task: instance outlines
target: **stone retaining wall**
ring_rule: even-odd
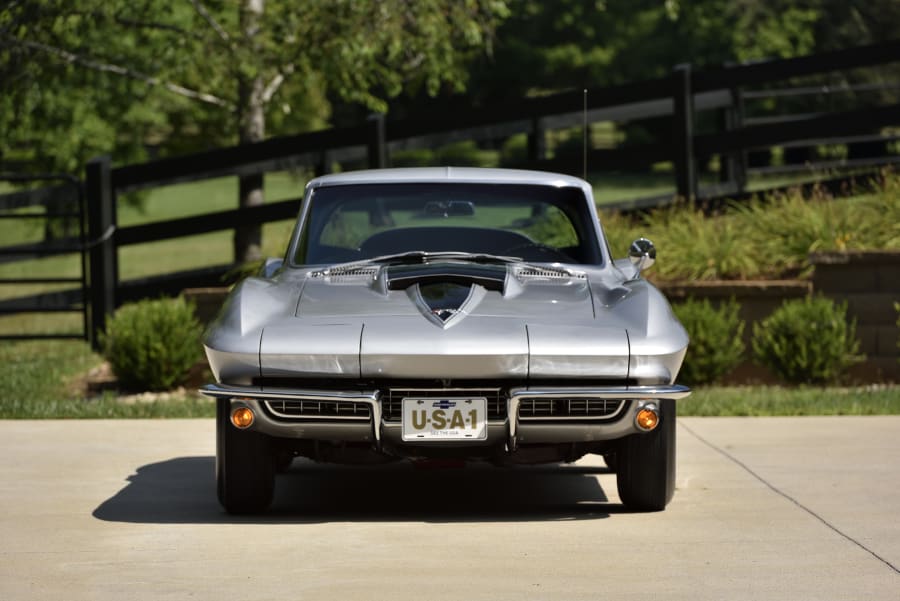
[[[728,281],[673,283],[660,284],[660,288],[673,303],[689,298],[708,299],[714,304],[733,297],[741,306],[740,315],[746,322],[744,341],[749,353],[752,324],[768,316],[785,300],[816,294],[847,304],[849,317],[855,320],[861,350],[866,356],[865,362],[854,367],[850,373],[851,379],[863,382],[900,382],[900,350],[897,345],[900,335],[894,303],[900,302],[900,251],[852,251],[810,254],[810,261],[814,268],[812,280],[732,282]],[[775,377],[764,368],[745,361],[725,381],[731,383],[776,383]]]
[[[847,303],[849,316],[856,320],[861,351],[867,355],[866,363],[857,367],[852,373],[869,381],[890,380],[900,383],[900,350],[897,345],[900,338],[900,330],[897,326],[897,312],[893,304],[900,302],[900,251],[851,251],[847,252],[813,253],[809,260],[815,267],[812,282],[814,291],[834,300]]]

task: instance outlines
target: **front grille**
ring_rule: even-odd
[[[265,400],[264,404],[268,411],[277,418],[288,419],[331,419],[369,421],[371,410],[369,403],[348,401],[312,400]]]
[[[524,420],[596,418],[594,419],[611,418],[617,415],[627,401],[592,398],[526,398],[520,399],[519,412],[519,418]]]
[[[507,414],[507,396],[501,388],[473,389],[432,389],[392,388],[383,392],[381,396],[383,419],[388,422],[399,422],[402,418],[402,399],[407,397],[444,399],[485,397],[487,401],[488,421],[506,420]]]

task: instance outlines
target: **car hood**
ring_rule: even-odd
[[[517,265],[485,265],[450,262],[410,266],[374,266],[311,273],[302,287],[293,317],[266,326],[260,342],[260,366],[263,377],[297,375],[408,378],[587,378],[624,379],[628,376],[629,344],[625,324],[610,313],[597,320],[591,286],[587,276],[560,268]]]

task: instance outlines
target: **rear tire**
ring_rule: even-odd
[[[253,431],[241,430],[233,426],[230,421],[230,402],[226,399],[218,399],[216,419],[217,438],[216,451],[216,474],[218,499],[227,512],[234,514],[245,514],[263,511],[271,504],[274,494],[275,472],[275,462],[269,439],[266,435]]]
[[[627,508],[639,511],[662,511],[673,497],[675,485],[675,469],[676,409],[674,400],[666,399],[659,402],[660,414],[660,422],[656,429],[648,433],[633,434],[622,440],[616,454],[617,472],[617,486],[620,499]]]

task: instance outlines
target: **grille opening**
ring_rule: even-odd
[[[319,419],[357,419],[365,422],[370,419],[371,409],[368,403],[349,401],[301,400],[266,400],[264,404],[268,411],[277,418],[294,419],[314,418]]]
[[[531,398],[525,397],[520,400],[519,411],[519,418],[524,420],[531,419],[556,419],[565,418],[569,419],[586,418],[610,418],[617,415],[627,401],[595,398]]]

